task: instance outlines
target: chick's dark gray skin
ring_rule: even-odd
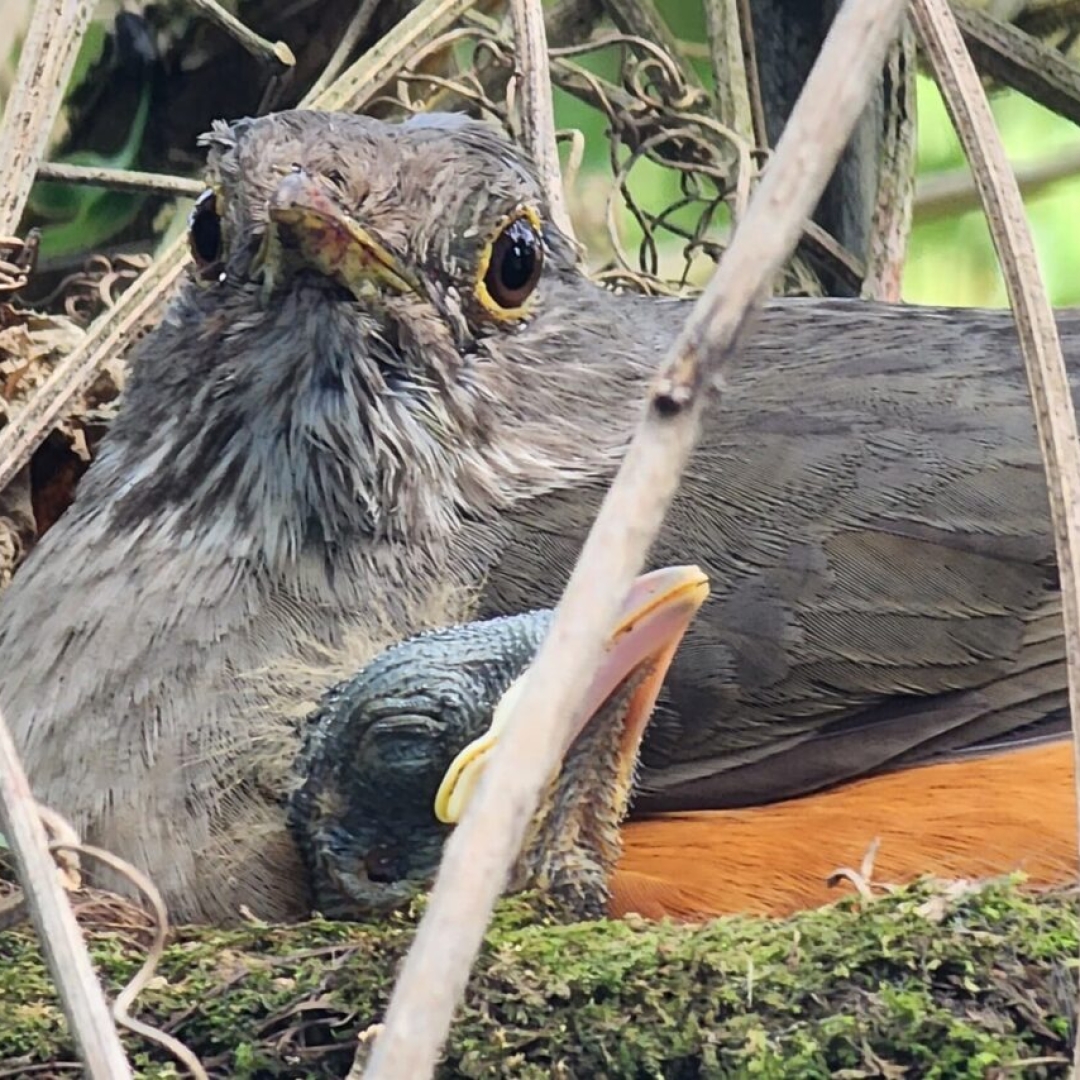
[[[207,141],[213,197],[198,217],[202,265],[138,349],[121,413],[67,515],[48,533],[0,601],[0,700],[39,799],[70,817],[86,838],[130,860],[156,880],[176,918],[235,919],[242,904],[268,919],[305,911],[304,870],[283,818],[302,719],[325,691],[389,645],[427,627],[553,606],[635,424],[651,373],[688,313],[685,304],[610,293],[585,279],[549,218],[537,180],[518,152],[488,126],[452,117],[421,117],[399,126],[359,117],[289,113],[217,128]],[[860,775],[1062,725],[1066,699],[1057,574],[1031,408],[1009,313],[793,300],[768,306],[705,418],[703,437],[651,558],[653,565],[696,562],[713,582],[712,600],[678,654],[642,753],[638,810],[721,807],[779,799]],[[1080,316],[1064,311],[1058,321],[1070,371],[1077,371]]]
[[[525,683],[520,679],[548,631],[553,613],[544,610],[422,634],[390,649],[326,695],[312,722],[296,771],[301,785],[291,801],[290,821],[311,873],[317,908],[337,916],[368,915],[400,904],[433,879],[447,830],[466,811],[493,750],[510,724],[532,722],[516,710]],[[548,908],[573,918],[603,915],[621,846],[620,829],[630,802],[639,747],[669,666],[687,629],[710,593],[708,579],[696,565],[663,567],[638,577],[628,590],[570,724],[567,745],[525,830],[522,849],[508,877],[508,888],[540,890]]]
[[[487,730],[498,702],[531,661],[550,623],[550,612],[536,612],[433,631],[390,648],[353,677],[330,690],[313,716],[296,769],[301,785],[291,800],[290,819],[310,871],[315,907],[330,917],[354,917],[398,907],[433,879],[450,826],[440,823],[434,810],[436,794],[451,763],[464,746]]]
[[[296,766],[301,785],[291,800],[289,820],[307,864],[316,909],[334,919],[370,916],[400,907],[433,881],[450,827],[440,822],[435,811],[436,795],[451,763],[464,746],[488,730],[499,702],[532,661],[552,621],[551,611],[538,611],[433,631],[389,648],[355,676],[332,689],[309,720],[310,728]],[[610,881],[621,847],[618,831],[628,808],[629,789],[622,767],[622,735],[633,692],[647,672],[639,668],[626,673],[576,737],[541,800],[507,884],[511,891],[535,889],[565,918],[597,918],[605,913]]]

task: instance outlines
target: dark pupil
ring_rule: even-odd
[[[220,258],[222,237],[221,232],[221,225],[216,206],[216,196],[211,192],[205,192],[198,200],[192,212],[189,224],[189,236],[192,253],[198,263],[204,266],[214,263]]]
[[[533,228],[523,219],[512,223],[502,232],[493,245],[492,258],[485,282],[493,299],[502,306],[516,306],[526,299],[537,278],[540,262],[540,250],[537,236]]]

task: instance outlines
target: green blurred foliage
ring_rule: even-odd
[[[975,208],[949,218],[922,222],[916,216],[903,283],[904,298],[910,302],[971,306],[1005,306],[1007,302],[997,261],[981,211]],[[1080,175],[1058,182],[1026,199],[1041,265],[1055,305],[1080,304]],[[604,230],[606,185],[610,178],[605,118],[596,110],[555,89],[556,119],[559,128],[581,130],[586,140],[585,160],[570,202],[577,229],[597,262],[611,254]],[[1014,92],[994,92],[990,100],[1009,155],[1015,163],[1045,161],[1080,145],[1080,129]],[[918,163],[920,176],[963,168],[963,153],[935,86],[928,78],[919,77]],[[629,185],[638,204],[657,213],[679,198],[679,182],[675,173],[644,161],[634,166]],[[700,5],[666,0],[659,5],[673,30],[684,41],[701,45],[705,37]],[[619,82],[618,52],[611,48],[574,59],[604,79]],[[617,227],[623,246],[633,259],[643,233],[621,201]],[[664,239],[661,268],[671,277],[680,274],[682,242],[668,234]],[[692,280],[701,285],[708,276],[707,260],[699,259]],[[695,61],[695,66],[707,86],[711,81],[707,63]],[[690,227],[695,214],[683,212],[673,220]]]
[[[916,219],[904,279],[904,297],[908,301],[952,305],[1005,306],[1007,302],[997,262],[981,210],[975,209],[944,220],[922,223]],[[1080,304],[1080,176],[1074,176],[1026,199],[1026,204],[1042,268],[1054,305]],[[1046,160],[1080,144],[1080,132],[1075,125],[1051,113],[1017,93],[995,93],[990,101],[1010,159],[1015,163]],[[935,85],[923,78],[919,81],[919,175],[960,168],[964,163],[963,154]]]

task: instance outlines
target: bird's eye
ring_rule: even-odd
[[[483,273],[482,286],[478,291],[485,308],[496,317],[509,318],[520,316],[521,309],[537,285],[543,267],[543,245],[538,222],[534,214],[526,212],[507,223],[491,243]]]
[[[189,218],[189,246],[200,276],[206,279],[213,277],[221,262],[223,247],[222,228],[217,195],[213,190],[207,190],[197,199]]]

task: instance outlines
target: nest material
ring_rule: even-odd
[[[1080,904],[1074,891],[1032,895],[1012,884],[925,883],[873,901],[854,899],[783,921],[731,918],[696,927],[629,920],[565,926],[540,919],[527,896],[504,902],[488,939],[439,1071],[441,1077],[691,1078],[731,1076],[800,1077],[1054,1077],[1067,1075],[1074,990],[1066,959],[1077,954]],[[182,1039],[214,1077],[341,1077],[348,1071],[357,1037],[382,1017],[396,968],[411,939],[414,914],[376,926],[313,921],[293,927],[252,926],[231,930],[180,928],[139,1003],[138,1016]],[[67,1077],[76,1061],[54,991],[28,927],[0,933],[0,1076]],[[144,959],[138,922],[98,899],[98,913],[84,911],[94,959],[112,998]],[[141,1076],[177,1075],[163,1053],[125,1035],[128,1050]]]

